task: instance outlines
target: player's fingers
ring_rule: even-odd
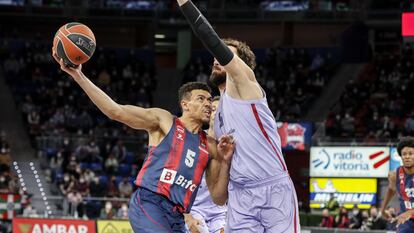
[[[233,136],[229,135],[222,135],[219,139],[220,142],[226,142],[231,143],[233,140]]]
[[[53,48],[52,49],[52,57],[59,63],[60,63],[59,59],[56,52],[55,52]]]

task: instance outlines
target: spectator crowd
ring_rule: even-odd
[[[401,51],[388,51],[387,53],[377,54],[374,60],[364,68],[356,81],[352,81],[348,84],[339,101],[332,109],[325,123],[327,136],[334,138],[356,138],[367,143],[373,143],[383,140],[411,135],[414,133],[414,102],[411,91],[414,86],[414,74],[412,61],[414,57],[413,48],[413,44],[408,44],[402,47]]]

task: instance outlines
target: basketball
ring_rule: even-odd
[[[53,44],[53,50],[57,52],[58,57],[62,58],[65,63],[69,66],[75,67],[88,61],[92,56],[95,50],[96,46],[96,42],[95,37],[91,29],[85,25],[80,23],[75,22],[71,22],[66,24],[59,28],[54,37]]]

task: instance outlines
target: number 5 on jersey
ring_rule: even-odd
[[[185,163],[187,167],[192,168],[194,164],[194,161],[196,154],[195,152],[189,149],[188,148],[185,160]]]

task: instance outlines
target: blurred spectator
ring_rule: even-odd
[[[74,183],[71,178],[69,174],[67,173],[65,174],[64,175],[63,180],[59,182],[58,186],[60,191],[63,196],[67,196],[67,195],[74,186]]]
[[[85,180],[87,184],[91,184],[89,183],[92,182],[94,179],[96,177],[94,172],[89,169],[86,169],[83,174]]]
[[[356,206],[358,205],[354,205],[351,215],[350,221],[349,228],[354,229],[359,229],[361,228],[362,220],[362,215],[360,209]]]
[[[330,213],[328,209],[326,207],[324,210],[323,208],[322,215],[322,221],[319,226],[322,227],[333,228],[335,223],[334,218]]]
[[[112,153],[119,162],[124,162],[125,157],[127,152],[126,147],[124,145],[122,140],[118,139],[115,146],[113,148],[111,153]]]
[[[118,187],[116,185],[116,178],[115,176],[111,176],[107,186],[106,192],[106,196],[109,197],[117,197],[118,195]]]
[[[1,141],[0,144],[0,167],[10,167],[12,163],[12,161],[10,153],[10,149],[8,143],[5,141]],[[0,171],[5,170],[4,168],[0,168]]]
[[[122,182],[119,183],[118,187],[119,193],[121,198],[129,198],[131,195],[133,191],[133,188],[129,181],[127,177],[124,177],[122,181]]]
[[[362,217],[361,227],[360,229],[364,231],[364,230],[366,231],[370,230],[369,219],[369,214],[367,210],[363,210],[361,215]]]
[[[113,206],[111,202],[109,201],[108,200],[105,204],[105,207],[101,210],[100,217],[102,219],[112,219],[116,216],[115,209],[114,211]]]
[[[29,125],[29,132],[32,137],[36,136],[39,134],[40,130],[40,117],[39,113],[35,110],[32,110],[28,116],[27,117],[27,121]]]
[[[105,169],[107,173],[107,174],[112,175],[116,173],[118,169],[119,165],[117,158],[111,153],[108,157],[106,161],[105,162]]]
[[[128,207],[127,203],[122,203],[121,208],[118,209],[117,216],[118,219],[128,219]]]
[[[0,193],[9,193],[9,188],[8,181],[4,175],[2,174],[0,174]]]
[[[74,189],[81,194],[82,197],[88,197],[89,195],[89,186],[85,179],[83,175],[82,174],[75,186]]]
[[[93,197],[104,197],[105,193],[105,188],[103,184],[101,184],[99,177],[95,177],[92,182],[91,182],[89,187],[90,191],[90,195]]]
[[[348,212],[346,208],[342,207],[341,206],[339,213],[340,214],[336,216],[335,220],[335,224],[337,228],[349,228],[349,225],[350,221],[348,216]]]
[[[370,210],[370,216],[368,220],[368,224],[367,225],[369,229],[374,230],[382,230],[386,229],[387,225],[386,221],[381,217],[378,214],[378,210],[376,206],[372,206]]]
[[[407,131],[407,133],[412,134],[414,133],[414,113],[413,113],[406,119],[405,123],[405,127]]]
[[[76,217],[74,218],[83,217],[85,212],[84,209],[83,198],[81,194],[81,193],[76,190],[73,190],[68,193],[67,198],[69,205],[69,213],[70,215]]]
[[[339,210],[340,208],[339,203],[335,197],[333,193],[331,193],[330,196],[330,198],[326,205],[326,207],[330,212],[330,214],[334,216],[339,215]]]
[[[22,217],[23,215],[23,217],[36,218],[40,216],[38,215],[36,210],[35,210],[31,204],[29,204],[24,208],[23,213]]]

